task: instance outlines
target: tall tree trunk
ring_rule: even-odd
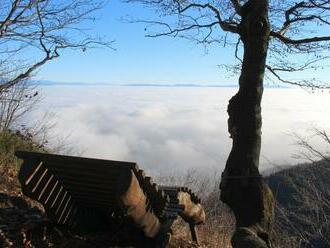
[[[261,102],[263,91],[263,82],[268,45],[269,39],[270,27],[268,19],[268,0],[250,0],[243,6],[242,13],[242,18],[239,29],[240,36],[244,46],[244,52],[243,63],[239,83],[239,92],[229,100],[228,111],[229,116],[228,123],[228,129],[233,141],[233,145],[222,176],[221,189],[221,200],[230,206],[236,217],[236,230],[232,238],[233,247],[247,248],[264,247],[271,247],[270,238],[270,234],[273,216],[273,196],[270,190],[261,177],[258,170],[261,144],[261,128],[262,124],[261,111]]]

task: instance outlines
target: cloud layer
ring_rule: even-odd
[[[70,143],[85,156],[119,160],[137,161],[140,165],[151,173],[162,172],[178,172],[194,168],[214,168],[223,169],[231,144],[227,131],[227,102],[235,92],[235,88],[183,88],[149,87],[127,87],[87,86],[83,87],[65,86],[43,87],[44,102],[37,116],[46,111],[54,112],[57,125],[54,132],[59,135],[65,135],[70,134]],[[293,131],[303,134],[305,130],[313,126],[329,129],[329,122],[330,102],[328,94],[314,95],[301,90],[293,89],[266,89],[264,94],[263,111],[263,141],[261,169],[267,169],[276,164],[293,163],[291,156],[297,148],[291,135]]]

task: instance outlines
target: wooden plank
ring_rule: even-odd
[[[37,180],[36,178],[38,178],[38,174],[41,175],[42,171],[42,164],[44,163],[40,162],[37,164],[36,165],[34,161],[30,161],[28,162],[33,163],[35,168],[31,169],[30,173],[28,174],[31,174],[27,177],[25,182],[24,183],[25,187],[26,185],[30,185],[32,180],[38,181]]]
[[[110,176],[113,174],[115,175],[121,171],[124,170],[131,170],[131,168],[127,166],[110,165],[94,164],[74,162],[69,162],[65,163],[64,161],[58,162],[51,160],[52,161],[43,160],[46,165],[47,163],[48,168],[55,171],[56,170],[62,172],[70,172],[77,175],[81,174],[92,173],[102,176],[103,175],[98,173],[102,172],[105,173]]]
[[[41,160],[31,159],[25,159],[22,164],[20,169],[18,177],[20,182],[22,186],[26,185],[26,181],[28,181],[30,176],[38,169],[39,170],[41,166],[40,161]]]
[[[38,198],[39,198],[40,193],[41,193],[50,177],[51,177],[51,174],[48,173],[48,169],[46,168],[40,177],[38,181],[32,190],[32,191],[37,199]]]
[[[34,152],[20,151],[16,151],[15,154],[18,157],[22,159],[39,159],[46,162],[56,161],[56,163],[59,162],[70,163],[75,162],[78,164],[82,163],[83,164],[99,165],[110,166],[127,166],[133,169],[136,165],[136,163],[132,162],[120,161],[106,160],[102,159],[88,158],[72,156],[59,155],[55,154],[42,153]]]
[[[74,205],[70,205],[70,207],[68,211],[67,211],[65,216],[62,222],[62,224],[67,224],[65,223],[69,222],[69,219],[71,212],[72,214],[73,206]]]
[[[43,167],[41,163],[40,163],[26,181],[22,188],[22,189],[24,193],[32,198],[34,198],[38,197],[35,192],[38,187],[43,179],[47,172],[45,168]]]
[[[60,185],[58,181],[53,177],[40,200],[43,204],[47,205],[51,198],[52,197],[55,195],[57,190],[59,190]]]
[[[110,190],[116,187],[117,183],[118,183],[116,179],[116,181],[110,181],[112,180],[107,181],[95,180],[91,178],[84,180],[83,179],[85,178],[75,178],[71,176],[67,176],[61,175],[62,176],[57,176],[57,178],[60,178],[61,183],[62,183],[66,186],[70,186],[75,187],[73,186],[78,186],[81,188],[95,188],[106,189]]]
[[[199,241],[198,236],[196,229],[196,225],[190,223],[189,226],[191,234],[192,239],[195,243],[196,242],[197,245],[199,245]]]
[[[59,213],[58,223],[61,223],[63,219],[66,214],[66,211],[67,213],[69,209],[72,204],[71,205],[69,204],[72,200],[72,198],[70,195],[69,198],[65,200],[65,202],[59,212],[60,214]]]
[[[53,198],[51,202],[50,200],[50,208],[52,208],[56,207],[57,203],[58,205],[61,199],[61,195],[62,197],[63,195],[65,192],[65,191],[62,185],[60,185],[59,189],[55,195],[54,193],[54,198]]]
[[[99,175],[81,175],[77,174],[75,175],[68,173],[60,173],[55,171],[51,169],[49,169],[50,172],[55,175],[58,179],[73,180],[77,182],[92,182],[96,183],[101,182],[110,182],[108,183],[114,182],[114,184],[117,180],[119,178],[115,176],[117,175],[106,174],[102,174],[102,172],[101,170]]]
[[[67,225],[71,227],[73,227],[76,222],[77,218],[78,207],[75,205],[74,205],[71,211],[68,216],[67,216],[65,221],[66,225]]]
[[[70,196],[67,191],[64,191],[64,193],[62,197],[61,195],[61,200],[59,201],[59,205],[58,203],[55,210],[55,213],[57,216],[60,210],[63,205],[63,201],[64,203],[66,199],[69,198],[70,198]]]
[[[108,188],[104,188],[96,186],[90,187],[84,187],[77,185],[73,185],[69,184],[71,185],[66,185],[66,189],[71,193],[75,195],[82,195],[101,196],[114,198],[118,197],[115,193],[113,188],[109,187]]]
[[[40,199],[44,199],[46,197],[44,196],[48,194],[46,193],[50,186],[52,181],[54,181],[54,176],[50,174],[48,174],[47,181],[44,183],[43,188],[42,188],[38,197],[37,200],[42,202],[42,203],[44,202]]]
[[[118,201],[116,199],[102,195],[91,194],[87,194],[81,193],[83,194],[78,194],[72,193],[73,200],[74,198],[77,202],[79,201],[90,202],[92,203],[97,201],[100,202],[106,202],[113,205],[118,205]]]

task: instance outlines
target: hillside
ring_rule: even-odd
[[[322,161],[300,165],[280,171],[268,177],[267,180],[277,200],[275,228],[275,233],[282,247],[314,247],[321,248],[330,247],[330,165],[329,161],[324,160]]]

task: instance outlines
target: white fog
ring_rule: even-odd
[[[46,112],[53,113],[52,121],[56,123],[53,131],[57,138],[68,137],[66,141],[79,155],[116,160],[136,161],[139,165],[150,173],[167,172],[175,173],[190,169],[213,168],[222,170],[231,147],[231,142],[227,130],[227,102],[235,92],[236,88],[216,87],[165,87],[109,86],[47,86],[41,88],[43,100],[37,112],[33,116],[35,121]],[[285,166],[299,163],[297,159],[293,158],[300,148],[296,145],[295,132],[305,138],[311,134],[310,130],[314,128],[329,130],[330,124],[330,103],[329,92],[319,92],[312,94],[300,89],[278,88],[265,88],[263,102],[263,132],[262,149],[260,169],[264,171],[277,166]],[[318,140],[314,138],[313,144],[322,148]]]

